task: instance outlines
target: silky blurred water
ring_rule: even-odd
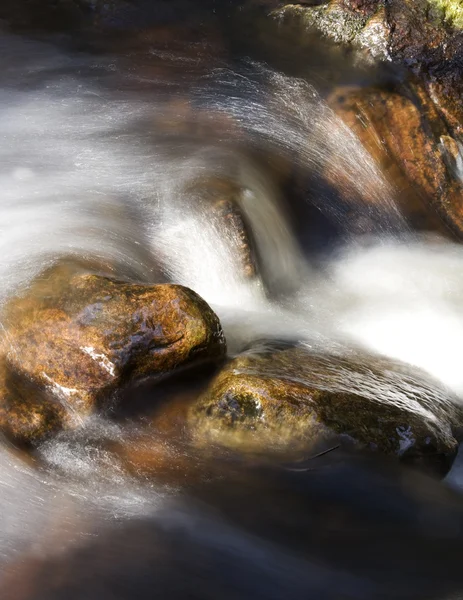
[[[152,54],[150,60],[166,69],[161,76],[141,77],[130,57],[66,52],[46,43],[3,34],[0,43],[0,299],[4,304],[45,268],[65,256],[109,266],[115,274],[131,280],[153,283],[164,279],[189,286],[213,306],[223,323],[231,355],[258,338],[290,339],[327,348],[366,348],[423,369],[460,398],[463,388],[459,350],[463,332],[463,250],[459,244],[409,231],[395,201],[393,183],[386,181],[369,154],[334,113],[311,83],[282,73],[247,57],[229,64],[221,58],[196,74],[188,74],[189,62],[180,54]],[[169,505],[177,489],[128,476],[113,454],[100,447],[97,440],[124,441],[127,432],[118,424],[96,419],[75,435],[64,435],[40,448],[41,466],[29,464],[6,446],[0,453],[0,561],[8,566],[26,551],[40,557],[97,535],[96,530],[125,520],[156,515]],[[201,192],[215,179],[233,184],[235,200],[250,230],[258,259],[257,273],[251,277],[243,271],[239,230],[212,216],[210,202]],[[342,234],[336,244],[313,257],[294,230],[294,203],[309,203]],[[281,179],[288,165],[322,179],[346,182],[344,200],[321,196],[287,198]],[[344,597],[371,598],[372,589],[346,575]],[[385,382],[370,377],[369,394],[386,399]],[[456,488],[463,487],[461,459],[447,479]],[[302,567],[290,559],[285,577],[302,576]],[[357,225],[366,214],[369,220],[363,229]],[[404,402],[404,398],[387,398],[392,403]],[[179,63],[186,76],[178,78]]]

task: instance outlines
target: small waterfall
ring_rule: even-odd
[[[354,134],[342,123],[311,84],[248,60],[215,66],[197,77],[155,79],[141,82],[127,57],[68,55],[44,44],[2,34],[0,50],[0,302],[5,302],[43,270],[61,258],[76,258],[130,280],[153,283],[166,280],[192,287],[212,305],[222,321],[231,355],[259,338],[287,339],[332,350],[363,347],[422,368],[463,396],[463,379],[458,350],[463,334],[463,249],[449,242],[410,234],[394,201],[394,190]],[[9,449],[0,450],[0,562],[27,548],[42,552],[41,537],[48,518],[47,506],[60,505],[61,512],[49,535],[60,541],[60,530],[83,537],[91,530],[86,521],[112,522],[127,516],[151,515],[165,506],[167,491],[152,484],[142,484],[119,472],[117,461],[94,444],[95,435],[113,443],[127,434],[103,420],[94,422],[76,436],[64,435],[39,449],[49,469],[29,468]],[[350,217],[367,215],[378,227],[368,236],[353,235],[320,260],[311,260],[294,232],[294,203],[310,203],[325,217],[349,230]],[[336,184],[341,191],[341,203],[326,195],[289,198],[276,165]],[[368,378],[370,395],[386,398],[385,380]],[[223,192],[224,205],[215,205]],[[77,515],[68,521],[66,510]],[[165,66],[166,56],[156,57]],[[410,399],[410,410],[418,410]]]

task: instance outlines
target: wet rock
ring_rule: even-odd
[[[0,427],[9,439],[28,443],[47,438],[59,432],[68,422],[66,407],[60,402],[50,402],[48,395],[44,389],[37,389],[36,385],[30,381],[26,374],[13,372],[5,363],[2,369],[2,376],[0,414]]]
[[[235,173],[235,164],[226,164],[227,174],[217,174],[181,179],[174,193],[161,205],[162,221],[162,229],[158,233],[154,242],[154,253],[172,279],[180,280],[187,285],[196,286],[200,292],[207,281],[204,278],[204,263],[207,262],[210,271],[217,273],[207,284],[208,297],[213,301],[221,303],[226,292],[233,294],[231,280],[223,276],[224,265],[228,264],[228,271],[233,273],[234,285],[240,286],[252,280],[257,287],[260,283],[261,268],[261,250],[258,227],[253,227],[257,219],[247,211],[247,204],[253,197],[245,182],[233,177]],[[181,256],[191,255],[190,264],[186,265]]]
[[[213,206],[213,212],[217,218],[225,223],[227,228],[236,232],[236,245],[241,258],[241,262],[243,267],[243,273],[247,278],[256,276],[256,269],[255,256],[252,250],[251,239],[248,233],[248,229],[245,223],[242,215],[236,203],[225,198],[219,197]]]
[[[190,289],[175,285],[138,285],[74,270],[68,264],[44,274],[30,289],[25,296],[14,301],[7,307],[4,322],[6,329],[3,345],[3,369],[1,383],[3,404],[2,417],[3,429],[19,441],[33,442],[63,427],[74,427],[99,407],[106,404],[114,392],[130,382],[149,377],[163,377],[178,368],[196,363],[221,360],[225,352],[225,342],[218,318],[204,301]]]
[[[377,59],[395,63],[419,78],[427,94],[452,135],[461,134],[462,111],[460,98],[463,91],[461,81],[461,63],[463,55],[463,9],[459,4],[450,0],[393,0],[386,2],[375,0],[356,1],[350,0],[331,0],[321,6],[305,6],[289,4],[274,11],[273,16],[283,27],[290,28],[304,38],[310,36],[310,32],[315,30],[331,40],[356,49],[366,60]]]
[[[463,237],[463,218],[460,199],[463,192],[460,169],[461,157],[458,143],[443,121],[423,86],[416,83],[394,90],[368,89],[351,91],[339,90],[330,97],[330,104],[347,125],[354,131],[370,154],[374,157],[388,180],[394,184],[397,191],[397,202],[402,212],[414,228],[436,231],[449,236],[450,230],[458,237]]]
[[[252,236],[251,229],[246,222],[240,207],[240,197],[244,192],[244,188],[231,179],[219,176],[198,179],[186,191],[186,195],[198,206],[205,207],[210,216],[211,221],[218,231],[225,231],[233,254],[237,257],[243,275],[247,278],[251,278],[257,276],[257,261],[255,244]]]
[[[234,359],[215,379],[206,393],[190,408],[189,419],[193,437],[198,444],[210,443],[252,453],[280,453],[284,458],[323,451],[338,444],[343,444],[394,456],[405,462],[415,463],[443,475],[448,471],[457,452],[457,442],[452,432],[452,425],[459,424],[460,414],[448,393],[423,373],[382,358],[353,354],[347,357],[316,354],[301,346],[281,350],[268,348],[248,352]]]
[[[370,184],[358,186],[348,173],[342,173],[334,161],[328,161],[324,175],[330,196],[340,198],[349,211],[346,215],[350,231],[373,232],[379,202],[386,197],[394,199],[390,206],[393,213],[395,200],[411,226],[419,230],[434,231],[452,238],[463,239],[463,226],[461,206],[462,181],[461,154],[455,151],[462,133],[460,124],[463,120],[461,70],[463,54],[463,33],[452,27],[431,2],[397,2],[332,0],[321,4],[307,3],[287,4],[265,14],[274,16],[270,24],[262,17],[262,29],[268,28],[276,39],[293,48],[290,61],[296,75],[313,79],[322,95],[331,96],[330,104],[356,134],[381,167],[386,181],[392,183],[391,190],[378,189],[377,181],[370,180]],[[333,75],[328,62],[321,74],[310,62],[313,54],[321,54],[321,62],[330,54],[333,64],[343,61],[343,67],[337,67],[346,79]],[[343,89],[331,94],[336,82],[341,88],[356,87],[355,91]],[[356,77],[351,76],[349,70],[350,60],[355,66]],[[326,52],[317,50],[317,44],[326,44]],[[449,139],[454,151],[449,154],[446,147]],[[375,85],[368,89],[358,89],[362,85]],[[371,69],[381,61],[387,64]]]

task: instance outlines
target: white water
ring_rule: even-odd
[[[0,56],[0,297],[3,302],[61,255],[113,263],[116,274],[153,283],[164,277],[195,289],[218,311],[232,352],[261,337],[285,337],[328,345],[359,345],[422,368],[463,396],[463,371],[460,365],[459,347],[463,334],[463,248],[445,241],[409,234],[393,201],[393,192],[357,139],[343,126],[310,85],[247,62],[238,73],[223,65],[195,82],[173,82],[161,89],[155,80],[152,89],[137,90],[137,78],[120,59],[69,58],[46,46],[4,36]],[[163,492],[127,479],[110,456],[93,448],[91,429],[82,440],[63,438],[41,449],[54,474],[26,466],[6,450],[0,456],[0,558],[9,558],[25,544],[38,544],[49,517],[50,505],[61,507],[63,517],[55,518],[49,536],[85,536],[88,513],[105,519],[152,512],[162,503]],[[303,254],[290,228],[285,200],[272,170],[255,161],[248,149],[298,164],[321,177],[329,170],[345,182],[347,196],[356,194],[358,216],[367,213],[378,223],[377,231],[367,240],[347,236],[343,247],[315,266]],[[188,192],[192,184],[213,175],[233,181],[240,189],[238,202],[250,225],[261,259],[262,276],[247,280],[240,267],[237,232],[212,217],[201,198]],[[156,129],[163,116],[169,114],[169,101],[188,93],[200,117],[190,112],[186,120],[213,116],[208,136],[193,133],[179,137]],[[328,218],[345,225],[345,207],[323,198],[311,199]],[[105,439],[125,435],[115,427],[99,423],[95,428]],[[228,117],[226,129],[213,126],[218,115]],[[66,507],[74,515],[68,529]],[[374,211],[366,202],[374,198]]]

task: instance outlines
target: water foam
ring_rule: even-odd
[[[463,377],[456,357],[463,327],[460,248],[447,243],[397,242],[405,227],[393,200],[393,192],[355,136],[342,124],[310,85],[249,62],[238,71],[225,66],[192,83],[167,82],[160,93],[158,80],[138,90],[136,76],[117,58],[68,57],[45,45],[4,36],[1,55],[0,112],[0,300],[5,301],[50,263],[66,255],[114,265],[115,272],[138,281],[156,282],[162,278],[189,285],[214,306],[223,322],[232,353],[259,337],[282,337],[334,345],[347,339],[426,369],[463,394]],[[93,450],[90,433],[86,443],[61,437],[42,449],[43,456],[56,473],[52,476],[21,465],[5,450],[0,453],[2,506],[0,547],[5,556],[19,547],[18,538],[38,539],[47,519],[51,499],[86,514],[89,504],[106,507],[108,514],[153,510],[153,491],[142,490],[119,471],[109,455]],[[250,158],[250,147],[254,153],[275,154],[323,177],[328,171],[346,185],[346,197],[354,190],[362,210],[374,215],[380,226],[375,246],[350,248],[317,270],[309,264],[295,240],[271,171]],[[225,230],[189,190],[202,178],[223,177],[233,180],[241,190],[237,200],[253,233],[261,263],[261,276],[244,277],[237,256],[238,232]],[[171,109],[171,101],[187,94],[194,109],[227,116],[234,125],[204,138],[201,134],[167,135],[156,126]],[[345,212],[326,198],[317,198],[317,207],[335,220],[345,220]],[[65,493],[59,471],[76,479],[73,488]],[[272,292],[276,287],[285,290],[282,299]],[[194,115],[177,115],[178,121],[194,119]],[[111,482],[102,474],[112,472]]]

